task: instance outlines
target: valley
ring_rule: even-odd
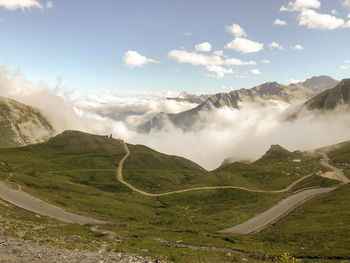
[[[274,206],[282,199],[292,195],[294,189],[308,181],[307,187],[325,186],[324,191],[328,191],[328,187],[337,186],[337,181],[311,176],[305,178],[301,175],[295,178],[302,179],[283,190],[278,189],[282,182],[267,178],[263,180],[259,177],[259,170],[255,172],[258,182],[255,186],[266,187],[266,180],[273,182],[275,190],[258,190],[248,191],[239,185],[235,186],[204,186],[184,191],[179,187],[175,193],[149,193],[137,188],[126,179],[117,176],[116,171],[127,172],[127,160],[134,162],[138,170],[148,166],[152,155],[163,165],[151,166],[152,170],[148,170],[144,179],[150,178],[149,186],[153,184],[152,172],[158,173],[157,167],[161,168],[159,172],[166,173],[168,168],[171,176],[194,173],[194,177],[210,178],[213,174],[183,158],[163,155],[143,146],[124,145],[121,141],[101,136],[96,136],[68,130],[44,143],[21,148],[1,149],[1,177],[5,182],[10,171],[12,175],[6,183],[10,186],[15,183],[23,190],[54,205],[74,213],[95,218],[108,223],[96,226],[101,231],[112,231],[120,240],[119,244],[112,243],[108,235],[96,243],[96,249],[102,241],[110,249],[131,253],[141,253],[136,247],[147,247],[148,252],[141,252],[144,256],[151,255],[165,259],[167,254],[176,261],[191,260],[191,256],[180,251],[191,249],[182,244],[189,244],[196,246],[226,247],[233,250],[242,250],[241,241],[239,246],[224,240],[233,234],[218,234],[217,231],[245,222],[250,218]],[[306,159],[305,172],[311,171],[312,167],[317,171],[320,157],[311,157],[307,154],[291,153],[279,146],[273,146],[255,165],[259,166],[268,160],[272,165],[279,165],[289,171],[296,164],[291,161],[295,154]],[[226,255],[218,252],[211,254],[209,249],[198,253],[204,259],[208,257],[217,260]],[[93,233],[88,226],[78,226],[60,223],[63,228],[69,227],[79,232]],[[164,239],[179,245],[178,250],[166,243],[158,242],[156,238]],[[258,261],[260,256],[245,248],[246,254]],[[160,177],[157,182],[165,185],[164,190],[169,188],[167,180]],[[67,246],[65,238],[57,243],[57,245]],[[251,170],[250,180],[253,180],[254,169],[259,169],[253,166]],[[35,224],[29,216],[24,222]],[[79,242],[68,247],[80,246]],[[232,258],[243,257],[239,253]],[[16,235],[14,229],[7,231]],[[233,169],[233,175],[240,172]],[[246,239],[237,235],[238,240]],[[197,185],[190,181],[188,185]],[[28,230],[22,230],[29,235]],[[34,241],[38,237],[31,237]],[[47,237],[50,244],[51,237]],[[76,159],[78,153],[80,158]],[[175,242],[181,240],[180,244]],[[124,151],[130,148],[129,152]]]

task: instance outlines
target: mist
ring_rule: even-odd
[[[94,94],[82,94],[62,88],[59,80],[55,87],[49,87],[44,83],[33,84],[27,81],[19,71],[10,72],[4,65],[0,69],[0,96],[11,98],[23,103],[39,108],[50,121],[58,133],[68,129],[72,129],[97,134],[108,134],[112,133],[115,138],[120,138],[130,143],[137,144],[143,144],[163,153],[186,157],[210,170],[218,167],[224,159],[229,157],[233,160],[256,160],[268,150],[271,144],[279,144],[289,150],[310,150],[344,141],[350,139],[350,116],[349,111],[343,108],[339,108],[335,111],[321,114],[303,110],[294,121],[287,121],[287,117],[301,107],[301,101],[290,104],[273,101],[265,103],[241,103],[240,110],[226,108],[214,109],[208,112],[202,112],[198,124],[202,128],[189,132],[185,132],[172,126],[170,122],[165,129],[151,132],[147,134],[137,133],[137,126],[146,121],[159,112],[175,113],[190,109],[197,105],[167,100],[167,97],[179,95],[177,92],[165,91],[149,91],[130,92],[119,90],[108,90]]]

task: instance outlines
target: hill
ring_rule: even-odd
[[[336,87],[327,90],[305,103],[306,108],[310,110],[332,110],[341,105],[350,105],[350,79],[343,79]]]
[[[55,133],[54,129],[46,117],[37,109],[23,104],[11,99],[0,97],[0,148],[5,147],[13,147],[36,143],[46,140]]]
[[[198,120],[201,112],[209,111],[213,108],[230,107],[228,108],[239,109],[240,102],[250,102],[274,100],[289,103],[295,101],[307,101],[320,92],[333,87],[339,82],[327,76],[320,76],[309,79],[304,82],[293,84],[287,86],[276,82],[268,82],[250,89],[243,89],[232,91],[228,93],[218,93],[210,96],[204,101],[193,109],[176,114],[172,114],[160,113],[148,121],[138,127],[138,131],[141,132],[146,133],[153,129],[162,129],[169,122],[178,128],[188,131],[192,129]]]
[[[283,194],[256,193],[235,189],[197,191],[161,197],[146,197],[132,191],[116,179],[116,169],[120,160],[126,154],[121,140],[73,131],[67,131],[43,143],[17,148],[0,149],[0,180],[12,187],[19,189],[48,202],[74,213],[108,221],[108,224],[99,226],[99,233],[90,226],[79,226],[35,216],[30,213],[0,204],[0,228],[10,234],[57,246],[67,246],[74,249],[102,249],[156,256],[168,261],[179,262],[192,262],[198,260],[202,261],[221,262],[227,258],[226,254],[209,251],[199,251],[195,253],[183,253],[182,249],[168,247],[149,238],[153,236],[176,241],[193,242],[199,245],[230,246],[229,242],[216,237],[212,234],[217,230],[240,222],[267,208],[282,198]],[[189,185],[183,183],[187,177],[198,178],[207,171],[192,162],[180,157],[164,155],[142,145],[128,145],[131,151],[129,162],[125,162],[124,174],[129,176],[130,183],[135,179],[133,172],[138,172],[144,183],[146,189],[159,181],[162,187],[153,191],[163,191],[171,187],[184,187]]]

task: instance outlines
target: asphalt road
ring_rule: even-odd
[[[224,233],[247,234],[257,232],[267,226],[271,224],[277,220],[293,208],[303,202],[315,196],[322,194],[327,193],[333,190],[335,188],[323,188],[319,189],[311,189],[303,191],[284,199],[276,205],[268,210],[254,217],[243,223],[233,227],[220,231],[218,233]]]
[[[279,219],[295,207],[309,199],[318,195],[327,193],[337,188],[319,188],[315,189],[311,189],[302,191],[295,194],[285,199],[284,199],[275,206],[243,223],[233,227],[220,231],[218,232],[221,233],[249,234],[259,231],[270,225]],[[320,161],[322,165],[331,169],[335,172],[338,178],[345,184],[350,182],[348,178],[344,176],[343,172],[328,163],[329,159],[325,154]]]
[[[100,224],[105,222],[98,220],[91,218],[82,216],[68,212],[63,209],[50,204],[32,196],[22,191],[15,190],[0,182],[0,198],[6,202],[30,212],[41,215],[46,216],[70,223],[76,223],[81,225],[88,224]]]

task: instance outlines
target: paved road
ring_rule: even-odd
[[[330,160],[326,154],[323,154],[323,159],[321,159],[321,165],[328,168],[332,169],[335,173],[336,175],[339,179],[341,181],[345,184],[349,183],[350,182],[349,178],[346,177],[341,170],[329,164],[329,160]]]
[[[283,200],[275,206],[264,212],[254,217],[243,223],[233,227],[220,231],[218,233],[224,233],[247,234],[257,232],[268,226],[276,221],[283,216],[289,211],[298,205],[304,202],[309,199],[318,195],[330,192],[337,188],[319,188],[317,189],[311,189],[302,191],[295,194]],[[322,165],[329,168],[333,170],[341,181],[346,184],[350,182],[339,169],[333,166],[328,163],[329,159],[325,154],[324,157],[321,161]]]
[[[173,194],[177,194],[182,193],[193,191],[214,190],[223,189],[236,189],[243,190],[251,192],[266,193],[281,193],[290,191],[291,189],[301,181],[313,175],[314,174],[310,174],[303,177],[297,180],[285,188],[284,189],[271,191],[265,190],[259,190],[249,189],[244,187],[232,186],[219,186],[199,187],[186,189],[155,194],[153,193],[149,193],[139,189],[133,186],[129,183],[124,180],[122,172],[123,168],[123,165],[125,161],[129,156],[130,155],[130,151],[126,143],[124,142],[123,142],[126,153],[126,155],[120,160],[117,171],[117,179],[122,183],[134,191],[140,194],[147,196],[156,197],[165,196]]]
[[[220,231],[218,233],[224,233],[247,234],[257,232],[267,226],[274,222],[293,208],[303,202],[315,196],[332,191],[335,188],[324,188],[320,189],[311,189],[303,191],[284,199],[275,206],[264,212],[258,215],[239,225]]]
[[[70,223],[75,223],[83,225],[86,224],[101,224],[105,222],[91,218],[86,217],[78,215],[68,212],[63,209],[50,204],[45,202],[26,193],[22,191],[15,190],[0,182],[0,199],[1,199],[15,206],[34,213],[37,214],[46,216]]]

